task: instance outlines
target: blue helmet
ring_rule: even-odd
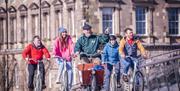
[[[63,27],[60,27],[58,30],[60,33],[68,31]]]

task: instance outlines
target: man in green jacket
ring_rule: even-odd
[[[98,50],[101,44],[106,44],[109,40],[109,35],[107,31],[105,34],[98,35],[94,35],[92,31],[91,30],[92,27],[88,24],[85,23],[83,27],[82,26],[83,31],[83,35],[78,39],[75,45],[75,49],[74,50],[75,54],[78,55],[82,53],[89,54],[93,54],[98,53]],[[90,56],[86,55],[82,54],[84,55],[80,55],[81,62],[84,63],[90,63],[89,57]],[[99,63],[100,61],[101,55],[97,56],[92,58],[94,59],[92,59],[94,63]]]

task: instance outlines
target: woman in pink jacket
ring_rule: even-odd
[[[53,55],[56,56],[61,57],[62,59],[58,58],[57,60],[59,61],[57,61],[59,65],[59,73],[58,77],[57,82],[58,83],[61,77],[64,67],[62,58],[63,59],[65,59],[67,63],[66,68],[68,72],[68,85],[70,90],[72,86],[73,75],[72,66],[72,55],[74,51],[74,45],[71,37],[69,37],[71,36],[67,34],[67,30],[65,28],[61,27],[58,31],[60,32],[60,36],[57,37],[54,42],[53,51]]]

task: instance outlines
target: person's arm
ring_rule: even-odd
[[[55,55],[57,55],[59,50],[59,45],[60,47],[59,42],[59,38],[58,37],[54,40],[53,45],[52,54]]]
[[[137,44],[138,48],[140,50],[141,56],[142,54],[145,58],[146,54],[145,49],[142,44],[139,40],[137,40]]]
[[[82,49],[81,40],[80,38],[79,38],[76,43],[74,49],[74,53],[78,54],[79,53],[80,53]]]
[[[105,44],[108,43],[109,39],[109,34],[100,34],[98,37],[98,39],[101,44]]]
[[[107,45],[103,48],[102,61],[103,62],[109,61],[108,60],[107,61],[108,57]]]
[[[47,59],[48,60],[50,60],[50,54],[48,50],[46,50],[48,49],[44,47],[43,49],[43,53]]]
[[[70,49],[69,48],[71,55],[74,54],[74,44],[71,37],[69,37],[69,42],[68,40],[69,44],[69,47]]]
[[[29,57],[27,56],[30,56],[31,49],[31,45],[29,45],[23,50],[22,55],[23,59],[27,61],[28,61]]]
[[[123,59],[124,57],[125,59],[124,47],[126,42],[124,38],[122,39],[121,40],[119,46],[119,53]]]

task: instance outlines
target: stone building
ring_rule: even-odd
[[[103,33],[106,28],[111,28],[111,33],[118,36],[123,36],[123,30],[128,27],[132,27],[137,36],[140,36],[144,42],[143,43],[147,48],[153,54],[161,53],[170,50],[180,48],[180,0],[41,0],[40,4],[39,0],[8,0],[8,15],[6,17],[6,6],[4,0],[0,0],[0,50],[1,60],[7,48],[8,48],[10,53],[14,53],[17,60],[22,60],[20,52],[15,52],[18,50],[23,50],[24,46],[31,42],[32,36],[36,35],[40,35],[43,41],[50,50],[53,39],[58,35],[58,28],[63,26],[63,27],[67,28],[69,33],[76,39],[81,35],[82,31],[81,27],[84,22],[88,22],[92,25],[94,33]],[[21,61],[17,61],[21,69],[21,64],[26,65]],[[6,23],[6,18],[8,17],[8,29],[7,30]],[[39,12],[41,8],[41,13]]]

